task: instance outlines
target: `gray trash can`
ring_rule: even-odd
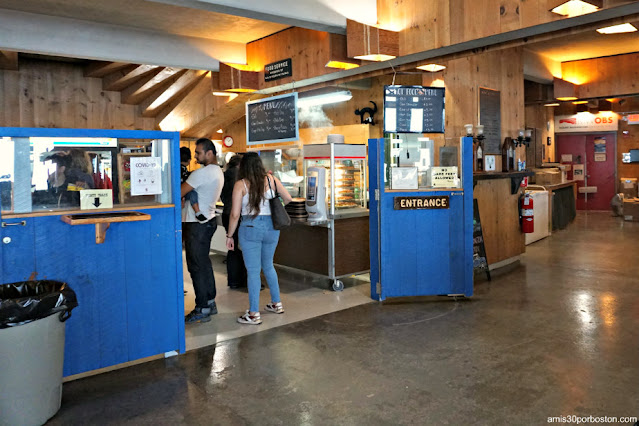
[[[65,321],[70,316],[70,312],[77,304],[74,293],[65,283],[50,281],[7,284],[0,286],[0,356],[3,366],[0,376],[0,425],[22,426],[41,425],[57,413],[61,405],[65,331]]]

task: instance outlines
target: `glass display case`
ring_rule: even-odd
[[[296,147],[277,149],[268,150],[268,149],[257,151],[267,171],[271,171],[282,183],[293,198],[302,197],[304,190],[304,177],[302,164],[301,149]]]
[[[384,140],[385,145],[384,149],[385,157],[383,175],[386,190],[401,190],[458,189],[462,188],[462,164],[460,139],[446,140],[441,136],[434,139],[414,134],[392,134]]]
[[[366,210],[367,206],[366,169],[366,146],[351,144],[327,144],[325,145],[309,145],[304,147],[304,175],[306,176],[309,168],[320,167],[326,170],[324,186],[325,186],[326,206],[331,215]]]

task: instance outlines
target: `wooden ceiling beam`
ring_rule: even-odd
[[[100,78],[114,72],[130,66],[132,64],[119,62],[93,61],[87,65],[84,71],[84,76],[89,77]]]
[[[227,91],[235,91],[239,92],[254,91],[259,89],[259,72],[241,70],[228,65],[224,63],[220,63],[219,70],[219,81],[220,89]]]
[[[209,136],[220,128],[225,128],[231,123],[242,117],[245,113],[245,103],[250,100],[256,100],[265,97],[264,95],[250,94],[245,93],[228,102],[223,101],[218,108],[206,117],[189,128],[185,129],[182,134],[185,137],[198,137]]]
[[[167,116],[170,112],[171,106],[175,107],[196,85],[206,75],[207,71],[201,70],[188,70],[181,76],[170,86],[159,94],[159,96],[154,96],[149,98],[140,104],[141,112],[144,117],[155,117],[160,120]]]
[[[13,70],[18,70],[18,52],[8,51],[0,51],[0,69]]]
[[[217,81],[217,72],[207,72],[205,75],[195,86],[162,120],[158,120],[158,127],[164,131],[182,131],[186,128],[190,127],[208,115],[210,110],[215,110],[209,106],[214,102],[220,100],[212,94],[212,74]]]
[[[121,98],[123,103],[136,105],[141,103],[146,98],[156,91],[165,89],[172,84],[182,75],[187,72],[186,70],[174,68],[157,68],[154,73],[150,73],[143,78],[123,90]]]
[[[154,65],[131,65],[123,69],[107,75],[103,79],[103,90],[116,91],[121,91],[147,75],[154,72],[159,67]]]

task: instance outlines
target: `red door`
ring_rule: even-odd
[[[586,194],[587,198],[586,206],[587,210],[610,210],[610,202],[615,193],[615,170],[616,148],[616,135],[612,134],[596,135],[586,135],[586,163],[585,172],[586,182],[589,188],[596,187],[598,192]]]
[[[586,156],[586,135],[556,135],[556,157],[561,163],[580,164],[584,164]],[[586,210],[585,198],[584,194],[578,192],[577,196],[576,205],[577,210]],[[584,186],[586,182],[578,180],[578,189]],[[568,179],[574,179],[572,168],[568,175]]]
[[[572,164],[584,164],[584,181],[578,181],[578,188],[587,187],[596,192],[583,193],[580,189],[577,198],[577,210],[609,210],[610,201],[615,193],[615,174],[616,138],[614,134],[592,134],[590,135],[557,135],[556,141],[557,145],[557,158],[561,160],[563,156],[570,155],[572,159]]]

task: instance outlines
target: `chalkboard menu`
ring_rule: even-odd
[[[276,96],[246,103],[247,145],[287,142],[299,140],[298,124],[297,101],[298,96],[296,92],[288,94]]]
[[[479,124],[484,125],[484,132],[485,140],[483,141],[484,147],[484,154],[501,154],[501,120],[500,97],[500,91],[479,87]]]
[[[483,234],[477,199],[473,199],[473,267],[474,271],[485,271],[488,280],[491,280],[491,278],[485,250],[485,244],[483,238]]]
[[[444,133],[445,105],[445,89],[440,87],[386,85],[384,89],[384,132],[389,133]]]

